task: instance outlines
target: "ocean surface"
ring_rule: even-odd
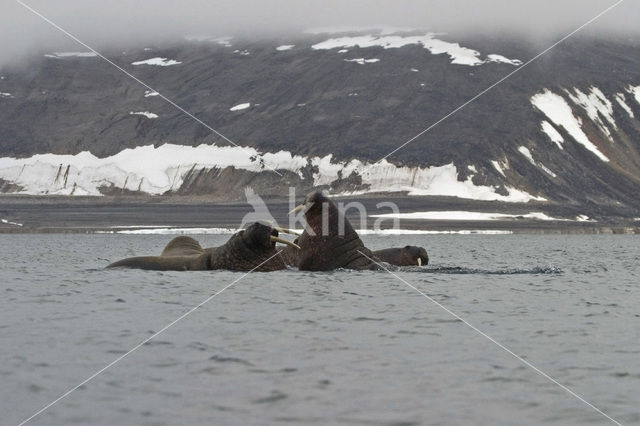
[[[223,425],[286,424],[363,424],[384,425],[447,424],[608,424],[608,419],[392,275],[383,271],[300,272],[296,270],[247,274],[226,271],[170,272],[102,269],[110,262],[127,256],[159,254],[171,235],[43,235],[0,235],[0,425],[18,424],[238,278],[232,286],[31,420],[30,424],[47,425],[76,424],[218,424]],[[640,240],[638,236],[415,235],[383,236],[367,235],[362,238],[371,249],[410,244],[426,246],[432,262],[425,268],[405,268],[395,274],[623,424],[640,424]],[[206,248],[224,243],[229,235],[196,236]]]

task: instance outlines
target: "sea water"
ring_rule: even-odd
[[[365,243],[373,249],[411,244],[427,247],[431,260],[427,267],[403,268],[394,275],[383,271],[302,272],[295,270],[248,274],[227,271],[171,272],[103,269],[108,263],[128,256],[159,254],[171,235],[0,235],[0,425],[22,422],[93,375],[100,373],[32,419],[31,424],[470,424],[604,424],[610,420],[512,354],[516,354],[616,420],[626,424],[640,423],[640,239],[636,236],[493,235],[363,236]],[[196,235],[204,247],[221,245],[229,235]],[[127,353],[168,325],[161,334]],[[206,303],[174,322],[207,299]]]

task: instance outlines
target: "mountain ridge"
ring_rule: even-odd
[[[478,37],[456,38],[415,31],[395,34],[308,34],[285,40],[202,39],[168,47],[155,47],[108,54],[111,59],[243,147],[253,147],[238,164],[216,160],[200,166],[190,158],[183,167],[166,166],[177,186],[159,185],[146,191],[143,174],[128,169],[127,174],[95,183],[102,193],[117,190],[183,194],[224,194],[231,178],[274,194],[284,194],[289,184],[303,189],[318,185],[339,193],[388,190],[422,194],[518,199],[544,199],[563,203],[609,205],[621,203],[633,211],[640,209],[636,195],[640,186],[640,65],[639,44],[632,40],[604,40],[581,36],[561,44],[388,158],[389,166],[381,167],[377,161],[521,65],[513,64],[537,55],[536,47],[522,39]],[[0,171],[5,164],[3,192],[29,187],[16,178],[18,163],[9,163],[8,158],[28,159],[39,153],[63,156],[48,159],[51,185],[40,193],[72,193],[72,185],[54,186],[58,162],[72,164],[66,156],[88,151],[100,160],[145,147],[229,145],[208,130],[95,56],[35,57],[26,69],[1,70],[0,92],[12,94],[0,100]],[[586,143],[569,122],[557,122],[533,104],[532,97],[550,92],[567,104]],[[176,62],[169,65],[131,65],[154,57]],[[483,62],[493,55],[513,62]],[[80,175],[81,166],[72,166],[71,180]],[[269,168],[279,170],[285,177],[277,177]],[[588,148],[588,140],[600,154]],[[231,110],[242,103],[250,106]],[[275,155],[284,149],[289,155]]]

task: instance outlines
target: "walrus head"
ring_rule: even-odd
[[[400,248],[391,248],[374,251],[373,253],[377,258],[379,260],[393,265],[402,266],[424,266],[428,264],[429,260],[427,251],[422,247],[408,245]]]
[[[416,246],[408,246],[403,247],[403,258],[407,261],[406,265],[412,265],[425,266],[428,264],[429,260],[428,254],[425,248]]]
[[[306,223],[304,232],[298,239],[298,243],[301,249],[297,258],[299,270],[331,270],[339,268],[358,269],[367,269],[372,265],[371,252],[366,248],[348,220],[335,203],[322,193],[317,190],[308,194],[300,205],[293,209],[290,213],[304,212]]]
[[[300,250],[298,245],[279,237],[278,229],[285,230],[281,228],[273,227],[263,223],[255,222],[232,236],[224,245],[216,248],[211,253],[211,269],[249,270],[266,271],[284,269],[285,265],[277,254],[276,243],[281,243]]]

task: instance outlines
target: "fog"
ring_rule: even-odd
[[[390,0],[323,0],[314,2],[299,0],[190,0],[178,1],[156,0],[122,1],[86,0],[20,0],[88,44],[98,49],[181,40],[188,34],[217,35],[235,35],[271,37],[300,34],[305,29],[317,27],[364,27],[378,25],[425,28],[436,32],[502,33],[528,37],[544,42],[568,33],[588,21],[613,4],[616,0]],[[29,55],[46,50],[86,50],[15,0],[4,0],[1,13],[0,38],[0,65],[13,63]],[[639,32],[640,1],[626,0],[593,23],[586,31],[592,34],[636,36]]]

